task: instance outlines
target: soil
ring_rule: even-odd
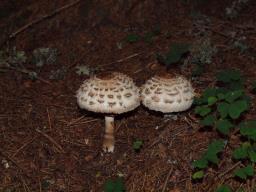
[[[218,167],[213,166],[207,169],[207,174],[203,180],[195,182],[190,178],[194,171],[192,164],[207,148],[209,142],[222,136],[213,131],[200,129],[199,120],[192,108],[179,114],[177,120],[149,110],[141,106],[129,113],[116,116],[115,127],[115,153],[103,153],[101,148],[104,131],[104,115],[79,109],[75,98],[76,91],[88,75],[77,75],[76,66],[85,65],[96,71],[116,71],[124,73],[132,77],[138,86],[142,85],[146,80],[155,74],[166,71],[170,73],[179,73],[191,79],[193,64],[183,65],[182,62],[167,67],[159,63],[156,58],[156,53],[166,53],[170,45],[175,42],[192,43],[201,37],[202,33],[206,34],[218,50],[211,63],[199,77],[192,79],[193,86],[199,95],[206,87],[214,86],[216,72],[230,68],[239,69],[247,79],[246,84],[248,88],[256,73],[256,67],[254,59],[256,44],[256,17],[255,13],[256,1],[251,0],[244,4],[236,17],[230,19],[225,14],[227,7],[231,7],[233,0],[198,1],[186,0],[161,1],[153,0],[108,1],[100,0],[77,1],[65,0],[25,0],[2,0],[0,4],[1,49],[5,50],[14,47],[25,52],[29,59],[24,65],[28,70],[37,72],[39,79],[32,80],[25,74],[14,69],[0,72],[0,174],[0,191],[9,192],[13,191],[92,192],[103,192],[103,185],[107,180],[123,176],[127,192],[155,192],[159,191],[172,192],[197,192],[214,191],[221,183],[228,183],[234,191],[241,186],[249,192],[255,189],[255,178],[243,182],[233,179],[231,171],[233,163],[230,159],[231,150],[228,146],[221,156],[221,161]],[[56,48],[58,53],[56,63],[46,64],[39,70],[31,60],[32,50],[44,47]],[[144,35],[156,29],[160,31],[149,43],[142,40],[131,43],[123,40],[130,34]],[[250,48],[246,53],[231,47],[231,42],[242,36],[246,37],[245,41]],[[65,68],[64,78],[49,79],[51,72]],[[143,140],[143,146],[138,152],[131,147],[136,139]],[[255,104],[245,118],[255,118]],[[236,32],[236,37],[232,39],[231,32]],[[8,162],[9,168],[4,167],[4,161]]]

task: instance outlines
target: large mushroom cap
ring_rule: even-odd
[[[77,93],[77,101],[79,106],[84,109],[95,112],[119,114],[130,111],[136,108],[140,103],[139,94],[139,90],[131,78],[126,75],[116,72],[111,73],[103,74],[94,76],[87,80],[85,80],[78,90]]]
[[[190,82],[182,76],[176,76],[174,77],[168,74],[168,75],[155,76],[150,79],[143,85],[141,90],[142,102],[145,106],[152,110],[168,113],[175,112],[179,112],[187,110],[192,104],[194,96],[194,91],[192,87]]]

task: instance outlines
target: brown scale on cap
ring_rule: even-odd
[[[164,102],[168,104],[169,102],[171,105],[174,101],[173,100],[165,99]]]
[[[104,103],[104,100],[98,100],[100,99],[96,100],[101,104]]]
[[[88,96],[93,97],[95,94],[93,92],[89,92],[88,95]]]
[[[117,95],[116,98],[120,100],[121,100],[122,96],[121,95]]]
[[[128,98],[132,96],[132,94],[131,93],[127,93],[123,95],[127,98]]]

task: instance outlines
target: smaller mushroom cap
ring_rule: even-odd
[[[181,76],[176,76],[174,77],[169,74],[164,75],[157,75],[146,81],[146,83],[142,86],[141,91],[142,102],[144,106],[148,107],[149,109],[166,113],[177,112],[185,111],[192,106],[194,95],[194,90],[191,84],[185,77]]]
[[[109,73],[97,75],[87,80],[85,80],[78,90],[76,95],[78,104],[80,108],[95,112],[106,113],[119,114],[130,111],[134,109],[139,106],[140,102],[139,91],[138,87],[136,86],[131,78],[126,75],[116,72],[112,72],[114,73]]]

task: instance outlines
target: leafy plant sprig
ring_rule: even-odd
[[[147,43],[152,43],[154,37],[155,37],[161,34],[160,29],[157,25],[156,27],[154,27],[151,31],[147,32],[143,35],[140,35],[136,33],[133,33],[129,34],[125,37],[125,41],[129,43],[134,43],[139,41],[143,41]]]
[[[241,143],[240,147],[234,149],[232,157],[235,161],[243,161],[243,167],[240,167],[234,170],[233,176],[244,180],[254,175],[254,164],[256,161],[256,120],[251,120],[243,121],[241,117],[245,112],[249,110],[250,102],[250,98],[245,94],[244,85],[244,80],[239,71],[233,70],[225,70],[227,71],[222,71],[217,74],[217,83],[218,87],[209,88],[204,91],[201,97],[195,100],[195,112],[200,118],[200,126],[213,128],[221,134],[226,137],[228,143],[231,130],[236,128],[239,134],[248,141]],[[194,161],[193,165],[196,170],[192,176],[193,179],[200,179],[204,177],[204,171],[209,165],[209,163],[218,164],[219,160],[218,155],[224,149],[225,143],[222,139],[211,143],[206,151],[199,160]],[[229,191],[223,187],[224,191]]]
[[[104,192],[125,192],[125,188],[123,180],[123,178],[119,177],[115,179],[113,179],[107,180],[104,184],[103,186]]]
[[[184,54],[188,53],[190,45],[185,43],[173,43],[170,47],[168,53],[165,54],[165,55],[158,53],[157,54],[157,60],[161,63],[165,65],[168,67],[172,64],[178,63],[182,58]]]
[[[143,141],[139,139],[136,139],[133,143],[132,148],[133,146],[134,151],[138,152],[139,150],[140,152],[140,148],[141,149],[143,145]]]

